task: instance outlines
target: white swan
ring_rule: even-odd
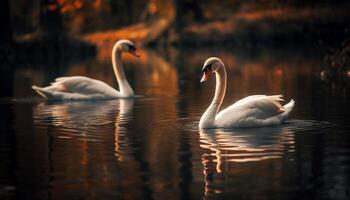
[[[274,95],[270,96],[264,95],[252,95],[240,100],[223,110],[217,113],[222,103],[226,89],[226,79],[227,77],[225,67],[223,63],[219,58],[211,57],[206,60],[202,69],[203,73],[201,81],[202,82],[207,80],[211,73],[216,73],[216,86],[215,95],[210,105],[201,117],[199,124],[199,129],[214,128],[222,128],[245,127],[251,127],[275,125],[279,124],[285,121],[294,106],[294,100],[292,100],[287,104],[283,106],[279,103],[283,101],[282,95]]]
[[[118,91],[104,82],[86,77],[82,76],[60,77],[55,79],[55,82],[51,83],[51,86],[44,87],[32,86],[32,88],[40,95],[46,98],[50,99],[73,100],[93,100],[104,99],[125,98],[129,98],[134,96],[134,92],[131,87],[126,78],[124,70],[122,64],[121,60],[121,56],[122,52],[127,52],[139,58],[134,43],[128,40],[120,40],[115,43],[112,52],[112,60],[113,68],[119,87],[120,91]]]

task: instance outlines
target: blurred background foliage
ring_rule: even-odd
[[[348,40],[350,31],[350,2],[346,0],[229,0],[222,1],[210,0],[94,0],[3,0],[0,4],[1,21],[3,26],[0,36],[0,60],[4,63],[13,61],[17,65],[22,62],[52,61],[52,55],[57,55],[61,58],[83,59],[101,52],[108,52],[115,41],[123,38],[127,38],[136,42],[138,46],[146,46],[167,51],[169,46],[182,48],[219,46],[253,48],[259,45],[285,47],[299,45],[303,48],[311,47],[320,51],[326,67],[330,69],[323,72],[323,77],[338,77],[332,73],[342,72],[341,76],[349,77],[349,61],[346,49],[350,49]],[[338,67],[342,70],[333,70]]]
[[[256,29],[257,32],[272,31],[281,31],[281,27],[275,27],[272,25],[280,25],[294,22],[295,29],[302,29],[307,26],[310,29],[302,31],[313,31],[318,32],[322,31],[315,25],[342,25],[340,32],[347,32],[349,17],[348,10],[349,6],[349,2],[345,0],[339,0],[335,1],[325,0],[316,1],[312,0],[305,1],[297,0],[228,0],[224,1],[206,0],[201,1],[195,0],[123,0],[119,1],[105,0],[15,0],[13,1],[1,1],[5,4],[9,4],[10,13],[9,23],[12,27],[13,33],[16,36],[41,31],[48,31],[54,32],[63,31],[69,34],[84,34],[118,29],[124,27],[139,23],[144,23],[160,19],[166,19],[171,21],[171,25],[178,29],[186,29],[186,27],[200,23],[204,26],[213,21],[224,23],[215,27],[205,27],[207,28],[216,29],[228,32],[241,31],[246,28],[245,24],[254,22],[258,23]],[[239,26],[233,31],[232,23],[237,23],[242,26]],[[197,29],[192,28],[192,32]]]
[[[243,39],[255,40],[266,39],[270,36],[274,39],[283,37],[295,40],[291,35],[305,35],[303,39],[324,40],[332,34],[342,35],[341,39],[345,38],[349,31],[349,17],[348,10],[350,3],[344,0],[331,1],[327,0],[316,1],[312,0],[303,1],[299,0],[228,0],[224,1],[206,0],[201,1],[195,0],[123,0],[119,1],[105,0],[31,0],[27,1],[19,0],[10,1],[6,0],[2,2],[2,9],[7,12],[2,12],[3,22],[9,26],[3,31],[7,32],[7,40],[29,38],[31,34],[40,32],[45,34],[58,35],[66,34],[71,35],[85,35],[91,33],[111,31],[137,24],[147,24],[146,28],[141,26],[132,32],[141,32],[148,28],[152,30],[156,36],[152,38],[152,42],[160,40],[166,35],[166,41],[172,44],[184,41],[188,43],[192,41],[200,42],[213,40],[220,41],[234,40],[234,36],[240,35]],[[162,27],[154,21],[164,20]],[[136,39],[146,40],[149,34]]]

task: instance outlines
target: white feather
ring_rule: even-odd
[[[116,90],[104,82],[86,77],[80,76],[73,76],[71,77],[60,77],[55,79],[55,82],[51,83],[51,85],[43,88],[35,86],[31,87],[38,92],[42,96],[51,99],[78,100],[89,100],[108,99],[119,98],[123,96]]]
[[[134,93],[130,86],[125,77],[124,71],[121,65],[121,51],[128,51],[128,46],[133,45],[132,41],[124,40],[119,40],[114,46],[112,52],[112,58],[113,68],[120,88],[120,92],[116,90],[107,84],[101,81],[82,76],[62,77],[56,78],[54,82],[52,82],[50,86],[45,87],[31,86],[39,95],[49,99],[70,100],[92,100],[105,99],[124,98],[133,97]]]
[[[277,101],[274,98],[274,96],[258,95],[249,96],[239,101],[218,113],[215,119],[215,125],[219,127],[229,128],[230,127],[252,127],[259,126],[276,125],[282,123],[287,117],[289,113],[292,109],[294,105],[294,100],[291,100],[289,107],[283,106]]]
[[[269,96],[265,95],[253,95],[239,100],[230,106],[218,113],[217,112],[223,100],[226,89],[226,71],[224,65],[220,59],[215,57],[213,57],[206,60],[204,67],[211,66],[210,68],[216,75],[216,88],[215,95],[210,105],[200,119],[199,128],[203,129],[208,128],[221,128],[244,127],[251,127],[275,125],[279,124],[285,121],[294,106],[294,99],[284,106],[280,103],[284,101],[282,95],[273,95]]]

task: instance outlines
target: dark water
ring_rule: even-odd
[[[72,64],[61,64],[45,66],[24,66],[13,71],[13,77],[9,77],[12,96],[0,99],[1,126],[0,141],[0,199],[350,199],[350,175],[349,105],[349,91],[335,86],[324,85],[317,77],[321,62],[320,56],[298,50],[273,50],[269,49],[249,50],[196,50],[184,51],[169,50],[167,54],[162,56],[150,51],[143,51],[141,60],[128,59],[125,64],[126,73],[136,93],[142,96],[136,99],[87,102],[44,102],[29,89],[32,84],[45,85],[58,76],[83,75],[102,80],[117,87],[108,56],[99,55],[98,58]],[[297,104],[287,123],[281,126],[246,129],[197,131],[199,118],[211,101],[215,85],[214,79],[203,84],[199,83],[201,65],[208,56],[219,56],[225,62],[228,73],[228,85],[224,107],[245,96],[255,94],[284,94],[287,100],[294,98]]]

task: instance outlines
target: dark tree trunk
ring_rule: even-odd
[[[57,39],[63,32],[63,26],[62,17],[60,11],[60,5],[55,1],[57,0],[41,0],[40,5],[40,27],[42,32],[47,36],[53,39]]]
[[[127,0],[126,4],[126,8],[127,12],[126,11],[127,17],[126,22],[128,23],[126,24],[130,24],[134,21],[133,18],[133,14],[132,10],[133,11],[132,7],[133,3],[133,0]]]
[[[189,12],[193,12],[194,16],[194,20],[197,21],[202,21],[203,19],[203,14],[202,10],[199,5],[198,0],[191,0],[186,2],[187,11]]]
[[[2,27],[0,33],[0,45],[2,45],[12,43],[12,30],[11,21],[10,10],[9,1],[7,0],[1,0],[0,3],[0,23]]]
[[[183,0],[174,0],[175,11],[175,15],[174,24],[176,33],[180,33],[182,29],[183,25],[183,21],[181,16],[182,16],[181,12],[183,9]]]
[[[193,20],[198,22],[203,20],[203,14],[202,9],[201,9],[197,0],[174,0],[175,12],[175,21],[174,23],[176,32],[179,33],[180,33],[182,29],[185,24],[183,17],[191,13],[193,13]]]

